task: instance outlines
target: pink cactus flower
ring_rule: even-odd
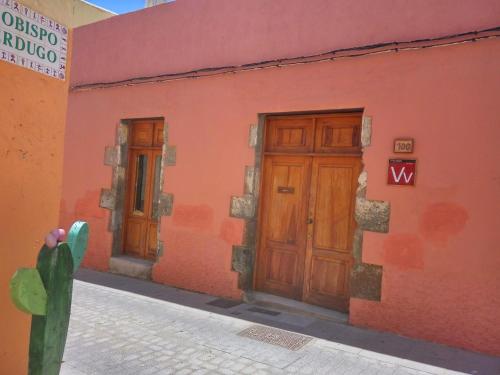
[[[45,242],[46,246],[50,248],[54,248],[57,244],[59,242],[63,241],[65,237],[66,233],[64,229],[59,228],[57,229],[53,229],[50,233],[49,232],[45,238]]]

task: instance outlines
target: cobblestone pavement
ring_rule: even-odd
[[[394,356],[382,354],[358,347],[318,338],[313,338],[297,351],[237,335],[242,331],[256,324],[233,316],[223,315],[103,286],[75,280],[71,320],[61,375],[103,374],[137,375],[156,374],[362,374],[457,374],[458,372]],[[474,373],[495,373],[496,360],[490,357],[489,370]],[[203,299],[214,300],[214,296],[198,295]]]

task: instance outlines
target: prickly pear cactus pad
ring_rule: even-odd
[[[29,314],[36,315],[45,315],[46,311],[47,294],[39,273],[37,269],[21,268],[16,271],[10,282],[10,292],[15,306],[20,310]]]
[[[32,314],[32,319],[29,354],[29,375],[55,375],[59,374],[63,356],[70,316],[73,278],[73,273],[78,267],[83,257],[87,245],[88,231],[88,225],[83,222],[75,222],[70,230],[68,237],[68,243],[58,242],[60,237],[56,236],[55,240],[51,237],[41,249],[38,258],[36,269],[19,269],[12,278],[10,283],[11,297],[15,305],[22,311]]]
[[[83,258],[87,247],[88,241],[88,224],[82,221],[76,221],[72,226],[69,232],[67,241],[71,249],[72,257],[73,255],[74,270],[78,269]]]

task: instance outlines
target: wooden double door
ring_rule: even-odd
[[[348,311],[350,271],[353,263],[352,246],[355,226],[354,215],[355,195],[358,177],[361,171],[360,138],[361,113],[343,113],[314,116],[270,117],[266,123],[264,152],[256,278],[255,289],[342,311]]]
[[[162,153],[163,137],[163,122],[159,120],[142,120],[132,122],[130,130],[129,145],[128,181],[127,186],[123,250],[125,254],[141,258],[155,260],[158,246],[157,237],[158,229],[160,186]]]

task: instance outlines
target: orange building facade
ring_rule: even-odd
[[[27,372],[30,316],[17,310],[10,300],[9,291],[9,280],[19,267],[34,267],[45,234],[58,225],[61,194],[63,158],[63,146],[69,83],[69,79],[59,79],[7,61],[4,57],[5,31],[10,32],[6,24],[2,23],[0,27],[2,38],[0,49],[0,109],[2,123],[0,133],[0,166],[3,176],[0,180],[0,190],[2,194],[0,201],[0,247],[2,260],[0,264],[0,329],[2,337],[0,341],[0,374],[22,374]],[[110,17],[112,14],[79,1],[57,1],[43,2],[26,0],[22,2],[15,2],[18,7],[29,7],[28,13],[42,15],[68,28]],[[14,2],[1,1],[1,10],[7,23],[20,13],[13,8]],[[71,35],[67,47],[67,62],[71,60]],[[67,77],[70,69],[69,64],[63,71]]]
[[[74,62],[68,106],[61,211],[63,227],[78,218],[88,222],[92,232],[84,266],[103,271],[147,267],[142,276],[168,285],[231,298],[250,298],[256,290],[348,312],[350,323],[492,354],[500,355],[500,329],[495,322],[500,307],[498,233],[500,201],[497,197],[500,155],[497,149],[500,45],[498,24],[499,3],[487,0],[470,2],[436,1],[429,8],[418,2],[398,6],[383,0],[375,11],[371,2],[327,1],[252,1],[236,6],[233,1],[181,0],[76,29],[74,37]],[[398,153],[394,143],[399,139],[412,141],[411,153]]]

